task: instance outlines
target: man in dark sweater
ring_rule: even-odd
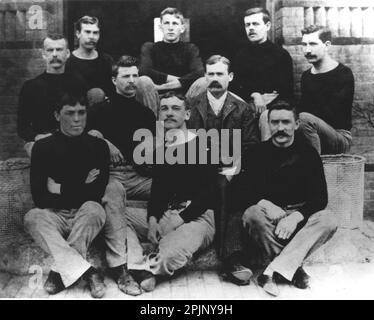
[[[66,64],[66,70],[78,74],[83,77],[88,85],[89,93],[89,104],[91,105],[103,101],[107,95],[107,97],[111,97],[115,92],[111,78],[112,58],[107,54],[96,51],[96,47],[100,37],[100,28],[99,21],[96,17],[82,16],[75,24],[76,37],[78,41],[78,48],[72,52],[72,53]]]
[[[160,28],[163,34],[163,41],[154,43],[148,42],[143,45],[141,49],[141,58],[140,73],[150,77],[153,81],[157,90],[161,91],[175,90],[179,90],[185,94],[195,80],[203,76],[204,72],[203,64],[199,55],[199,50],[194,44],[186,42],[182,42],[180,38],[182,33],[185,31],[184,18],[181,12],[174,8],[166,8],[161,12],[160,19]]]
[[[277,97],[281,99],[289,100],[293,98],[293,66],[290,54],[283,48],[273,43],[268,39],[268,35],[271,25],[269,12],[263,8],[252,8],[245,11],[244,22],[245,29],[249,42],[246,47],[239,51],[233,61],[233,70],[235,77],[233,82],[232,91],[237,94],[247,102],[253,100],[258,114],[263,114],[259,123],[263,142],[269,138],[267,123],[267,119],[266,106]]]
[[[55,116],[60,125],[60,130],[52,135],[36,142],[32,152],[30,177],[31,183],[31,191],[36,208],[26,214],[24,220],[26,229],[38,244],[53,257],[54,263],[44,287],[49,294],[55,294],[75,283],[83,275],[88,282],[93,297],[100,298],[105,294],[105,285],[102,277],[98,272],[86,259],[87,251],[90,244],[103,227],[106,221],[105,211],[100,204],[109,177],[109,151],[105,142],[84,133],[86,121],[86,98],[79,93],[72,92],[64,94],[56,106]]]
[[[327,188],[321,159],[316,151],[308,145],[298,143],[294,138],[294,132],[298,128],[299,122],[296,110],[288,103],[281,100],[270,104],[268,113],[270,130],[272,135],[271,139],[258,145],[253,152],[252,156],[246,164],[244,173],[239,176],[237,182],[237,194],[241,208],[246,209],[242,217],[242,224],[246,238],[243,251],[250,255],[259,250],[260,264],[266,267],[264,271],[258,278],[258,283],[270,294],[275,296],[280,293],[276,283],[280,280],[288,281],[299,288],[308,288],[309,277],[301,267],[304,259],[329,239],[336,230],[336,223],[332,213],[326,210],[327,200]],[[235,263],[239,266],[241,262],[238,259]]]
[[[156,162],[153,171],[153,177],[151,195],[148,205],[148,212],[127,212],[127,220],[129,224],[127,232],[128,254],[128,266],[132,271],[133,279],[131,286],[138,288],[138,293],[153,290],[156,282],[154,276],[164,275],[169,276],[184,266],[196,251],[203,249],[210,245],[213,241],[215,229],[214,224],[214,214],[212,210],[213,191],[212,178],[215,172],[210,164],[199,164],[199,141],[197,135],[187,129],[185,121],[190,117],[190,111],[183,95],[168,91],[161,100],[159,118],[164,124],[166,144],[164,140],[155,151],[154,157],[157,162],[157,154],[161,152],[165,160],[161,163]],[[149,255],[144,255],[140,243],[141,239],[150,241],[154,245],[154,249]]]
[[[58,123],[54,116],[54,109],[56,103],[64,92],[70,88],[79,88],[83,92],[87,91],[87,86],[82,78],[65,71],[65,64],[70,54],[67,41],[63,35],[55,34],[50,34],[43,40],[43,47],[42,56],[46,63],[46,68],[45,72],[33,79],[26,81],[21,90],[19,97],[19,105],[17,117],[17,127],[18,135],[26,142],[25,147],[28,156],[31,157],[31,152],[34,142],[51,135],[58,127]]]
[[[348,152],[352,142],[352,136],[350,130],[352,126],[352,107],[354,91],[354,80],[352,72],[349,68],[331,58],[328,51],[331,44],[331,32],[325,27],[312,25],[302,30],[302,42],[304,54],[308,62],[312,64],[311,68],[303,73],[301,80],[301,100],[298,109],[300,113],[300,129],[311,145],[321,154],[335,154]]]

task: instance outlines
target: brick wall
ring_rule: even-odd
[[[0,3],[0,160],[4,160],[10,157],[25,156],[22,146],[24,142],[17,136],[16,129],[16,113],[18,101],[18,94],[24,81],[34,77],[44,70],[45,65],[41,57],[40,49],[42,44],[42,40],[48,32],[61,32],[63,27],[62,22],[62,12],[63,14],[62,0],[52,0],[40,1],[24,0],[20,1],[8,0],[2,0]]]

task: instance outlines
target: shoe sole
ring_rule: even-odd
[[[146,279],[142,281],[141,280],[140,286],[144,291],[149,292],[153,291],[154,290],[156,285],[156,281],[155,277],[151,277]]]

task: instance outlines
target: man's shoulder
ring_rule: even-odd
[[[240,108],[244,110],[249,108],[250,110],[250,104],[239,98],[234,96],[231,92],[228,92],[227,94],[226,103],[231,104],[233,104]]]
[[[36,87],[42,85],[43,85],[47,82],[45,78],[45,72],[42,73],[31,79],[26,80],[23,85],[25,87]]]

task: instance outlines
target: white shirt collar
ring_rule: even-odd
[[[174,146],[182,144],[187,143],[196,137],[196,134],[188,130],[176,129],[170,129],[172,130],[168,130],[165,134],[165,146],[168,147]]]
[[[227,91],[219,98],[218,99],[213,96],[209,91],[207,91],[207,95],[208,101],[213,110],[216,115],[218,115],[221,110],[222,109],[227,96]]]

